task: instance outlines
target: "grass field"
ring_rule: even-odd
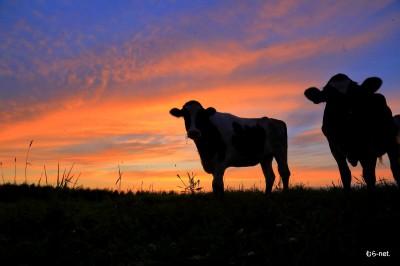
[[[5,184],[0,186],[0,254],[3,266],[6,261],[13,265],[215,265],[335,265],[346,262],[355,265],[400,265],[400,193],[394,185],[381,185],[373,196],[361,187],[348,194],[344,194],[340,188],[314,189],[298,187],[286,192],[277,191],[269,195],[256,191],[227,191],[225,202],[219,201],[210,193],[185,194],[140,192],[122,193],[104,190],[74,189],[24,185]]]

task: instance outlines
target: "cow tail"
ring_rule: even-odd
[[[285,122],[283,121],[282,120],[283,124],[285,138],[286,150],[288,147],[288,139],[287,126]]]

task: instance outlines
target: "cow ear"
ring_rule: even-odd
[[[216,109],[212,107],[210,107],[205,110],[207,115],[210,116],[214,115],[216,113]]]
[[[180,117],[182,117],[182,110],[181,110],[177,108],[174,108],[170,110],[170,113],[171,115],[179,118]]]
[[[361,87],[369,92],[374,93],[380,88],[382,84],[382,80],[380,78],[376,77],[369,77],[371,78],[367,78],[361,85]]]
[[[314,87],[305,90],[304,94],[306,97],[308,99],[313,102],[313,103],[318,104],[325,101],[324,93],[320,90]]]

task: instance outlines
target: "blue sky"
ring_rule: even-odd
[[[32,182],[38,179],[45,165],[49,172],[54,171],[58,162],[67,165],[75,163],[75,168],[80,172],[83,185],[105,187],[113,186],[118,164],[122,165],[127,186],[137,186],[142,182],[153,184],[160,189],[175,189],[177,173],[194,172],[208,185],[210,178],[202,169],[194,145],[185,139],[183,122],[170,116],[169,108],[182,106],[187,100],[197,99],[204,105],[245,117],[269,116],[284,120],[289,128],[289,161],[295,181],[317,186],[335,182],[340,178],[325,139],[320,130],[323,108],[307,101],[303,95],[305,89],[312,86],[321,87],[335,74],[343,72],[358,83],[371,76],[381,77],[384,83],[380,91],[385,95],[394,114],[400,114],[400,96],[398,92],[400,61],[400,3],[396,1],[285,1],[0,1],[0,121],[2,125],[0,157],[5,177],[12,180],[15,156],[21,169],[25,167],[24,159],[29,142],[33,139],[29,177]],[[228,185],[236,186],[242,182],[249,186],[263,179],[259,167],[229,170],[225,178]],[[387,167],[381,166],[377,176],[388,177]]]

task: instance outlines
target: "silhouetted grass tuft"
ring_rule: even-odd
[[[177,186],[182,189],[181,193],[187,193],[194,194],[197,192],[199,192],[204,188],[200,187],[200,182],[199,178],[196,182],[195,178],[196,174],[191,173],[191,174],[188,172],[187,171],[188,183],[187,185],[178,173],[177,176],[181,182],[182,182],[183,186]]]

